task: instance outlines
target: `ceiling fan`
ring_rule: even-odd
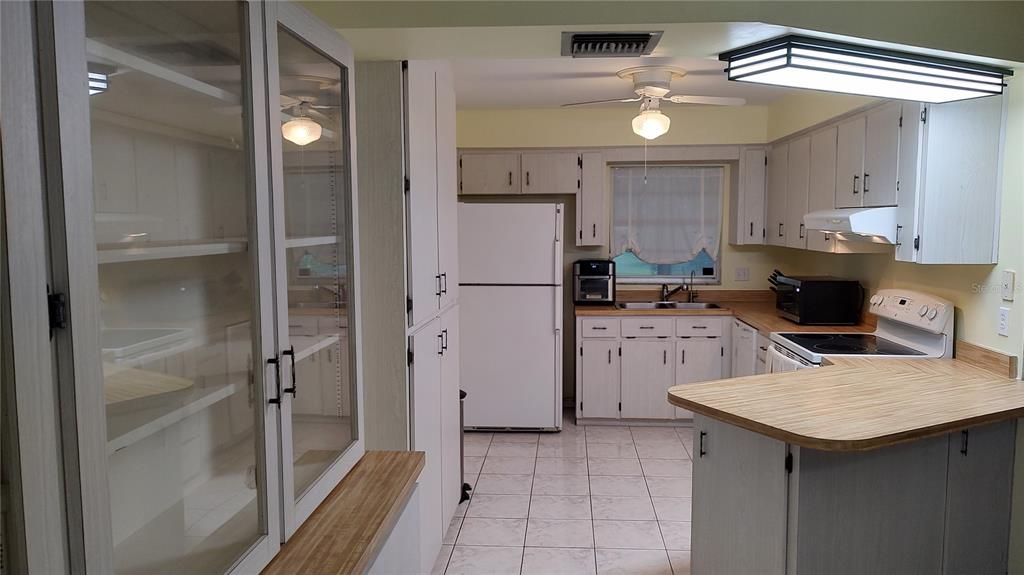
[[[687,71],[678,67],[664,66],[638,66],[618,71],[617,76],[623,79],[632,81],[636,96],[631,98],[598,100],[565,104],[561,107],[570,107],[595,104],[641,102],[640,113],[634,118],[632,123],[634,132],[647,139],[654,139],[669,131],[670,119],[660,112],[660,105],[662,101],[678,104],[694,104],[728,106],[741,106],[746,103],[746,99],[734,97],[702,96],[677,94],[669,95],[672,80],[686,76]]]

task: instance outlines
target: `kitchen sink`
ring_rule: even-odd
[[[713,303],[696,302],[660,301],[658,302],[622,302],[614,304],[617,308],[625,310],[644,310],[667,309],[689,310],[712,309],[720,309],[720,305]]]

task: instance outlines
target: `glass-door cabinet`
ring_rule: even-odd
[[[90,573],[149,574],[257,573],[362,456],[354,191],[352,52],[335,32],[290,2],[221,1],[88,0],[39,4],[37,17],[41,40],[43,96],[47,170],[60,183],[48,189],[55,290],[63,293],[68,321],[57,337],[56,358],[64,432],[70,562]]]

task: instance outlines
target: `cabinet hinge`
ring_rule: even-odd
[[[65,329],[67,326],[67,310],[66,297],[64,293],[49,292],[47,296],[50,336],[52,338],[54,329]]]
[[[926,123],[927,121],[927,115],[928,109],[927,107],[923,107],[920,117],[922,123]]]
[[[462,159],[460,156],[458,163],[460,170],[462,167]]]
[[[577,188],[580,189],[581,189],[581,181],[579,178],[577,181]]]
[[[903,118],[902,113],[898,121],[898,126],[901,127],[903,126]]]
[[[410,179],[406,176],[404,179],[404,192],[407,193],[410,191],[411,187]]]
[[[406,307],[407,313],[411,313],[413,309],[413,300],[411,297],[407,297]]]
[[[764,165],[767,166],[768,164],[768,160],[767,155],[764,159]]]
[[[621,413],[622,407],[622,405],[620,401],[618,404],[618,409]]]
[[[583,348],[581,345],[580,350],[580,355],[582,358],[583,354]]]
[[[407,361],[408,365],[412,365],[414,362],[414,354],[413,350],[409,349],[411,350],[407,350]]]
[[[784,466],[785,464],[785,469],[787,473],[792,473],[793,469],[793,460],[792,453],[787,453],[785,459]]]
[[[960,452],[963,456],[967,456],[968,454],[969,430],[963,430],[961,436],[961,447]]]
[[[583,234],[582,228],[580,231],[579,229],[579,239],[582,240]]]
[[[766,236],[766,229],[764,228],[762,228],[762,238],[764,239]]]
[[[621,357],[622,355],[622,349],[620,346],[618,349],[618,356]]]
[[[721,347],[720,350],[720,356],[723,357],[724,357],[724,347]]]
[[[581,400],[580,405],[580,410],[582,413],[583,409],[583,403]]]
[[[578,167],[582,168],[583,166],[583,164],[582,155],[579,155],[578,158]]]
[[[914,247],[915,252],[916,251],[920,249],[920,236],[915,236],[913,245]]]

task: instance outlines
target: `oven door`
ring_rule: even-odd
[[[794,371],[807,368],[820,367],[783,350],[778,346],[774,344],[767,349],[766,359],[767,369],[768,373],[781,373]]]
[[[609,303],[614,301],[614,297],[613,288],[614,282],[612,278],[607,276],[583,276],[577,278],[575,301],[578,303]]]

